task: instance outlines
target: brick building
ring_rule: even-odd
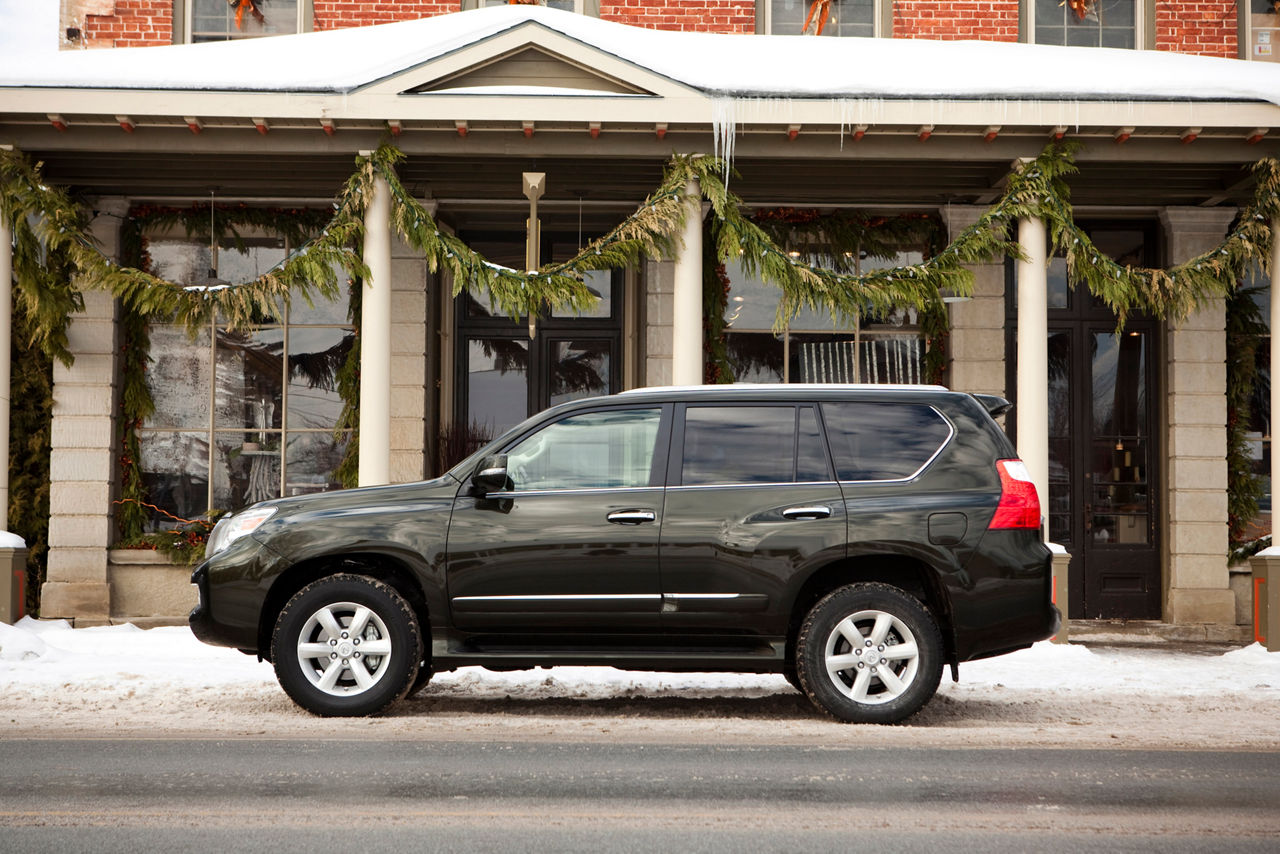
[[[1096,0],[1077,12],[1052,0],[833,0],[822,36],[799,39],[809,7],[805,0],[547,0],[560,10],[471,8],[506,4],[340,0],[63,0],[63,52],[44,69],[0,67],[0,140],[44,162],[48,178],[94,201],[96,235],[109,253],[119,253],[121,219],[156,206],[238,202],[271,209],[326,205],[351,171],[352,158],[394,128],[404,183],[449,230],[500,264],[523,264],[526,211],[521,172],[544,172],[542,259],[558,258],[617,224],[653,187],[672,152],[731,152],[739,174],[732,186],[752,211],[796,209],[930,217],[955,237],[998,196],[1008,171],[1057,135],[1083,143],[1072,187],[1077,219],[1106,251],[1125,263],[1169,267],[1218,244],[1252,191],[1248,166],[1278,152],[1280,74],[1270,47],[1280,20],[1269,2]],[[1213,303],[1179,324],[1133,317],[1117,339],[1113,313],[1069,288],[1062,261],[1032,248],[1045,280],[1043,312],[1019,310],[1015,264],[977,266],[974,298],[950,305],[947,385],[1017,398],[1037,376],[1041,401],[1017,400],[1019,417],[1045,425],[1018,435],[1023,457],[1037,458],[1050,535],[1072,554],[1072,615],[1166,621],[1202,638],[1244,636],[1247,577],[1228,565],[1224,306]],[[683,255],[594,279],[602,306],[585,316],[542,316],[536,337],[474,296],[452,296],[454,283],[394,239],[387,272],[367,287],[386,289],[391,307],[376,338],[387,341],[386,367],[361,375],[387,392],[384,412],[361,426],[362,446],[386,456],[367,482],[406,482],[434,475],[460,431],[494,432],[569,395],[701,379],[701,326],[677,315],[684,281],[701,281],[701,260]],[[294,365],[350,342],[345,306],[324,306],[277,319],[247,337],[214,328],[193,344],[181,330],[154,329],[150,343],[157,412],[139,431],[151,499],[184,516],[286,494],[331,488],[342,441],[329,439],[339,403],[330,385],[299,386]],[[91,620],[177,617],[190,594],[181,570],[160,571],[113,556],[121,331],[113,301],[92,295],[71,328],[76,365],[56,368],[51,547],[44,616]],[[770,323],[778,295],[729,264],[728,350],[737,378],[760,381],[920,381],[921,337],[916,317],[903,314],[852,330],[810,313],[776,336]],[[176,280],[199,277],[211,252],[201,241],[171,227],[146,234],[153,268]],[[217,253],[223,278],[252,277],[291,249],[267,229]],[[864,355],[855,377],[821,372],[811,359],[845,347]],[[1018,335],[1047,339],[1049,353],[1030,366],[1016,364]],[[567,365],[589,366],[590,380],[567,392],[559,380]],[[1265,424],[1252,439],[1260,462],[1271,453]],[[78,49],[166,45],[164,51]]]

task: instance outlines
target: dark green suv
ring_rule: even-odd
[[[285,690],[299,705],[319,715],[374,715],[425,684],[431,674],[473,664],[503,670],[555,665],[603,665],[636,670],[781,672],[819,707],[844,722],[895,722],[918,711],[936,691],[943,666],[1013,651],[1054,634],[1059,624],[1035,487],[993,418],[1008,402],[934,387],[737,385],[648,389],[565,404],[532,417],[434,481],[289,498],[257,504],[219,522],[193,579],[201,597],[189,620],[198,638],[270,659]]]

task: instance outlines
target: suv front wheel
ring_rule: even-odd
[[[859,583],[837,589],[818,602],[809,612],[798,635],[795,654],[797,674],[807,696],[819,707],[841,721],[859,723],[897,723],[915,713],[935,694],[942,672],[942,640],[935,621],[918,600],[897,588],[882,583]]]
[[[369,577],[345,574],[327,577],[307,585],[292,597],[278,615],[272,639],[272,657],[279,682],[292,699],[311,713],[322,716],[360,716],[378,714],[404,696],[415,683],[424,652],[418,621],[409,603],[391,586]]]

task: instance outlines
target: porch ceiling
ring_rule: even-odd
[[[522,171],[547,172],[547,191],[539,206],[545,232],[577,233],[597,233],[614,225],[658,185],[665,157],[615,157],[411,156],[399,169],[403,182],[415,196],[436,199],[441,219],[462,231],[523,231],[528,206],[521,193]],[[43,162],[49,180],[87,195],[115,195],[180,204],[207,200],[212,189],[220,200],[287,203],[296,199],[320,205],[339,191],[352,169],[351,153],[276,154],[257,152],[234,154],[136,152],[28,151]],[[750,205],[771,206],[896,208],[988,203],[997,197],[1012,160],[1008,156],[966,157],[956,159],[850,158],[843,159],[738,157],[730,188]],[[1247,169],[1230,162],[1127,162],[1087,161],[1070,181],[1074,203],[1080,207],[1154,208],[1159,206],[1241,204],[1250,198],[1252,184]]]

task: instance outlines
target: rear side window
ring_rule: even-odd
[[[948,440],[952,430],[949,424],[933,407],[917,404],[863,403],[822,403],[822,411],[838,477],[842,481],[896,480],[910,477],[922,468]]]
[[[689,406],[685,413],[681,485],[814,482],[831,480],[830,468],[813,406]]]

